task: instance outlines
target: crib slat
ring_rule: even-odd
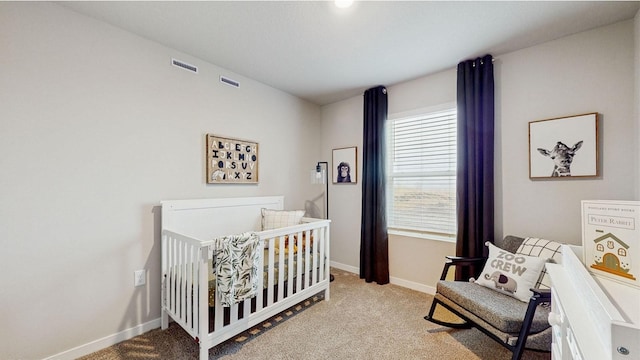
[[[263,271],[262,271],[258,278],[258,293],[256,299],[256,312],[260,311],[263,307],[263,296],[264,292],[263,290],[265,287]],[[274,244],[272,239],[268,239],[262,238],[263,246],[269,248],[273,248]],[[264,256],[260,256],[259,261],[258,269],[264,269]]]
[[[208,248],[202,246],[195,249],[193,263],[196,264],[197,270],[197,281],[195,285],[198,290],[194,292],[198,300],[194,302],[195,306],[194,311],[194,316],[196,321],[194,329],[201,339],[205,337],[209,330],[208,292],[208,257],[209,255]],[[207,359],[208,357],[208,347],[205,342],[200,348],[200,356],[202,359],[204,354]]]
[[[219,331],[223,328],[224,320],[224,308],[221,304],[221,299],[220,292],[216,290],[215,295],[215,316],[214,327],[213,332]]]
[[[297,291],[295,292],[300,292],[302,289],[302,269],[303,255],[302,246],[297,249],[299,250],[296,255],[296,264],[295,268],[296,278],[296,287]]]
[[[248,318],[251,312],[251,299],[248,299],[243,302],[244,306],[243,311],[243,319],[244,319]]]
[[[181,266],[182,272],[181,279],[182,281],[183,295],[181,298],[182,320],[188,325],[188,320],[192,315],[187,313],[187,303],[191,301],[193,296],[191,284],[187,280],[189,269],[189,259],[188,255],[189,245],[187,244],[182,244],[183,251],[181,261]]]
[[[173,282],[174,277],[173,272],[173,256],[174,252],[173,249],[173,245],[174,239],[170,235],[166,235],[166,242],[167,252],[166,257],[167,265],[165,279],[166,284],[165,295],[166,306],[168,310],[173,311],[173,302],[172,297],[173,291],[172,291],[174,283]]]
[[[307,281],[309,281],[309,277],[307,275],[307,257],[306,253],[310,250],[306,247],[305,246],[303,251],[301,247],[300,249],[300,254],[298,262],[298,266],[300,269],[298,272],[298,277],[300,281],[300,290],[303,290],[307,288]]]
[[[198,261],[202,251],[204,252],[206,248],[199,249],[194,246],[189,245],[190,250],[188,263],[191,265],[188,271],[188,278],[187,282],[189,286],[190,301],[187,302],[187,312],[189,320],[188,322],[194,330],[199,328],[199,316],[197,316],[199,300],[198,300],[200,291],[204,291],[206,293],[207,288],[201,289],[198,285],[202,263]],[[189,315],[193,313],[193,316]]]
[[[173,298],[174,296],[173,303],[173,310],[175,314],[179,314],[178,302],[180,289],[179,287],[178,256],[179,242],[176,241],[174,244],[174,260],[173,258],[174,263],[173,267],[174,281],[174,286],[172,290],[174,293]]]
[[[214,293],[214,321],[213,332],[219,331],[223,328],[224,322],[224,308],[221,303],[221,296],[219,291],[216,285],[216,289]],[[214,247],[214,253],[219,250],[217,247]],[[216,272],[216,268],[214,267],[213,271]],[[216,276],[216,282],[217,280],[217,274]]]
[[[180,310],[182,315],[185,309],[183,308],[185,303],[184,298],[187,294],[186,281],[185,277],[186,275],[186,264],[185,266],[186,261],[185,256],[186,248],[186,244],[180,243],[179,257],[178,261],[179,265],[179,278],[181,291],[180,302]]]
[[[182,322],[181,304],[182,304],[181,299],[183,295],[182,280],[181,263],[182,265],[181,259],[182,260],[181,256],[183,245],[179,242],[177,243],[176,258],[176,265],[175,269],[176,273],[176,312]]]
[[[177,247],[175,238],[171,238],[171,242],[170,249],[171,253],[170,256],[170,289],[169,287],[170,295],[170,308],[171,312],[175,314],[176,311],[175,306],[176,280],[176,276],[175,265],[176,267],[175,259]]]
[[[312,234],[310,230],[307,230],[306,235],[307,242],[306,246],[312,251],[312,268],[311,285],[313,285],[317,283],[317,266],[318,258],[317,253],[318,255],[317,247],[312,247],[311,244],[311,234]]]
[[[185,305],[186,323],[188,327],[193,327],[193,321],[192,310],[191,304],[193,303],[193,293],[198,289],[192,285],[194,285],[193,279],[194,280],[193,272],[196,271],[196,265],[198,264],[193,264],[193,258],[192,247],[186,244],[187,248],[185,254],[185,265],[186,271],[185,282],[187,286],[187,293],[188,297]]]
[[[310,246],[305,247],[304,255],[305,259],[304,264],[305,269],[304,270],[304,278],[303,289],[306,289],[310,284],[309,278],[311,274],[310,251],[311,251]]]
[[[230,324],[232,324],[238,321],[238,307],[239,307],[237,303],[235,303],[230,306]]]
[[[287,264],[288,262],[287,271],[287,296],[289,296],[293,293],[294,265],[293,267],[296,252],[295,251],[296,247],[300,250],[299,243],[299,238],[297,239],[291,235],[289,235],[289,244],[287,254],[287,259],[288,257]]]
[[[284,256],[286,252],[284,247],[285,239],[285,235],[278,237],[279,245],[280,250],[278,256],[278,271],[277,302],[283,299],[284,282],[285,266],[285,260]]]
[[[274,291],[274,252],[275,254],[274,246],[270,246],[268,253],[269,262],[268,263],[268,270],[267,279],[268,277],[267,286],[267,307],[273,305]],[[275,243],[272,238],[271,244]]]
[[[186,281],[188,288],[188,297],[186,300],[186,316],[187,314],[186,322],[187,326],[195,330],[199,328],[198,304],[199,288],[198,284],[199,278],[199,265],[197,259],[199,252],[194,246],[188,245],[187,258],[187,272]]]
[[[180,295],[180,312],[182,320],[186,322],[186,303],[190,298],[189,285],[186,280],[186,270],[187,257],[186,250],[187,244],[182,243],[180,247],[180,275],[181,287],[182,291]]]

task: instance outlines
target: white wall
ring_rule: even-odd
[[[634,112],[639,102],[634,96],[634,44],[634,25],[631,20],[542,44],[507,54],[494,54],[497,58],[494,64],[496,87],[496,237],[511,234],[523,236],[537,236],[577,244],[581,242],[580,199],[632,199],[638,191],[640,177],[637,167],[638,140]],[[528,178],[528,121],[597,111],[601,114],[600,133],[602,156],[601,176],[597,179],[533,181]],[[450,243],[390,236],[390,275],[393,282],[428,291],[433,287],[441,272],[444,254],[455,254],[455,246]],[[455,101],[456,69],[447,71],[389,87],[389,114]],[[339,144],[330,140],[333,136],[340,136],[340,143],[362,144],[361,126],[346,134],[340,124],[347,120],[354,123],[362,121],[362,96],[335,103],[322,108],[323,149]],[[346,268],[359,268],[359,203],[353,203],[342,213],[345,218],[333,219],[349,225],[344,231],[334,226],[333,238],[348,242],[340,245],[346,252],[332,256],[332,260],[343,263]],[[356,199],[361,193],[360,187],[349,190]],[[330,191],[332,201],[337,195]]]
[[[500,56],[496,74],[497,93],[496,111],[501,133],[498,146],[501,159],[498,173],[502,181],[502,200],[500,216],[503,220],[502,234],[532,235],[577,244],[581,244],[581,218],[580,201],[590,199],[633,199],[638,183],[635,161],[638,139],[634,131],[634,54],[633,21],[625,21],[620,23],[567,37],[523,50]],[[601,146],[600,175],[597,179],[532,181],[528,177],[528,122],[532,121],[598,111],[601,115],[599,125],[599,139]]]
[[[362,197],[361,190],[363,109],[361,97],[354,97],[322,108],[322,139],[323,159],[329,162],[330,177],[333,173],[332,158],[332,149],[357,146],[357,183],[347,183],[337,184],[329,183],[329,216],[332,221],[331,226],[331,256],[332,264],[349,271],[358,272],[358,263],[351,260],[359,258],[360,244],[360,235],[361,207]]]
[[[640,12],[639,10],[634,19],[635,59],[634,58],[635,69],[635,95],[634,97],[636,106],[635,111],[636,139],[640,139],[640,67]],[[636,157],[634,163],[636,167],[636,180],[640,183],[640,140],[636,141],[636,152],[635,150]],[[635,200],[640,200],[640,185],[636,187]]]
[[[305,202],[324,191],[309,184],[309,174],[320,154],[320,108],[262,84],[81,15],[53,3],[4,3],[0,3],[0,169],[0,237],[2,244],[0,252],[0,359],[41,359],[156,320],[160,317],[159,200],[183,198],[284,195],[287,208],[304,208]],[[260,185],[206,185],[204,171],[204,137],[207,132],[259,142]],[[169,65],[172,57],[198,65],[200,73],[193,74]],[[139,269],[148,269],[147,286],[133,288],[133,271]],[[241,82],[239,90],[219,83],[218,77],[223,74]]]

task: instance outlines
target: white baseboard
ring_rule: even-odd
[[[390,277],[390,283],[393,284],[404,287],[414,290],[432,295],[434,295],[436,289],[433,287],[403,279],[395,277]],[[334,268],[358,274],[360,273],[358,267],[343,264],[332,261],[330,265]]]
[[[60,353],[46,358],[43,360],[72,360],[92,353],[98,351],[152,330],[161,327],[161,319],[158,318],[125,330],[88,343]]]
[[[332,261],[330,262],[330,266],[338,269],[357,274],[359,274],[359,268],[357,267],[352,266]]]
[[[43,359],[46,360],[72,360],[95,352],[155,329],[161,327],[161,319],[158,318],[125,330],[88,343]],[[390,277],[390,283],[432,295],[435,294],[435,288],[422,284],[394,277]],[[334,268],[357,274],[359,274],[359,269],[360,268],[332,261],[330,265]]]
[[[404,287],[414,290],[432,295],[434,295],[436,289],[433,287],[403,279],[394,277],[390,277],[390,283],[393,284]]]

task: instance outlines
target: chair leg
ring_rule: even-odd
[[[533,320],[537,307],[543,300],[547,300],[547,298],[543,298],[539,293],[534,292],[534,294],[531,298],[529,302],[528,306],[518,338],[513,350],[512,360],[520,360],[524,351],[526,343]]]
[[[435,311],[436,306],[439,301],[438,300],[434,298],[431,305],[429,312],[427,316],[425,316],[425,319],[428,320],[432,317]]]

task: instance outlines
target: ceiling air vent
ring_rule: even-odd
[[[172,65],[183,69],[186,70],[196,73],[198,72],[198,68],[194,65],[192,65],[176,59],[172,59]]]
[[[239,82],[223,76],[220,76],[220,80],[221,82],[234,87],[239,88],[240,85]]]

